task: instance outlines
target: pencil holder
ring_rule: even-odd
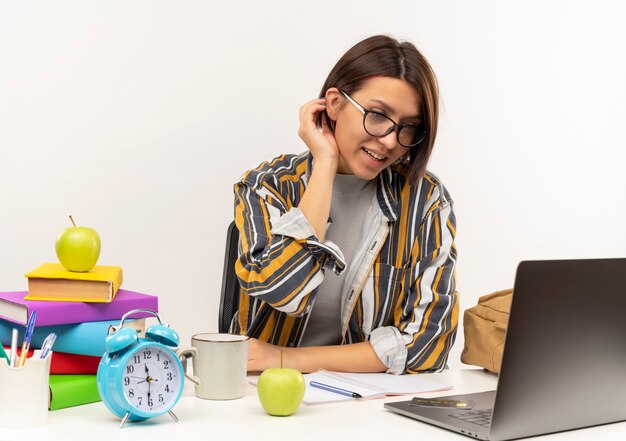
[[[41,350],[35,350],[33,356],[26,359],[23,367],[10,367],[4,359],[0,359],[0,428],[32,428],[47,424],[48,414],[50,361],[52,352],[48,353],[45,359],[41,359]],[[7,351],[10,358],[10,351]]]

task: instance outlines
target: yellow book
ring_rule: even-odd
[[[51,263],[46,263],[27,274],[29,291],[25,299],[32,300],[66,301],[85,302],[111,302],[115,296],[122,283],[122,268],[117,266],[96,266],[88,272],[72,272],[65,269],[61,264]]]

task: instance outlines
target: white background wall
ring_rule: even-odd
[[[296,135],[298,107],[317,95],[325,77],[341,54],[360,39],[378,32],[412,40],[430,60],[439,77],[443,104],[441,128],[430,169],[440,176],[455,199],[458,222],[458,282],[463,310],[474,304],[479,295],[511,286],[518,261],[527,259],[625,256],[626,32],[623,23],[625,8],[620,1],[319,1],[314,2],[106,1],[33,2],[0,2],[0,291],[26,290],[25,273],[44,262],[56,260],[53,241],[72,213],[78,223],[98,229],[103,242],[100,264],[121,265],[125,272],[125,288],[159,295],[162,317],[180,331],[185,342],[195,332],[215,330],[226,228],[233,215],[232,185],[242,172],[281,153],[302,151],[305,147]],[[458,367],[463,338],[460,334],[449,363]]]

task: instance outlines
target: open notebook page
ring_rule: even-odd
[[[314,381],[358,393],[365,399],[381,397],[387,395],[413,394],[450,389],[450,386],[430,380],[427,375],[403,375],[399,376],[382,373],[369,373],[365,374],[351,373],[341,373],[322,370],[316,372],[303,375],[307,384],[303,404],[312,404],[354,400],[354,398],[310,386],[310,382]],[[256,385],[258,377],[249,379],[251,383]]]

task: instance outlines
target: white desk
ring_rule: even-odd
[[[392,413],[383,408],[383,402],[407,400],[410,396],[399,396],[376,400],[341,402],[310,406],[302,405],[295,414],[289,417],[272,417],[265,414],[256,396],[256,388],[250,385],[244,398],[231,401],[211,401],[198,399],[193,394],[193,385],[187,382],[184,393],[174,410],[179,419],[177,423],[167,414],[152,420],[136,423],[128,423],[124,429],[119,428],[120,421],[109,412],[101,402],[50,412],[48,425],[35,429],[14,430],[0,429],[0,440],[48,440],[55,441],[79,439],[84,441],[105,440],[130,440],[134,441],[155,440],[178,440],[182,438],[216,441],[226,440],[269,441],[376,440],[385,441],[410,439],[431,440],[469,440],[469,438]],[[495,376],[473,369],[462,370],[452,370],[439,374],[432,374],[432,380],[455,386],[452,391],[423,394],[423,397],[475,392],[494,389],[496,384]],[[545,436],[541,441],[566,440],[585,440],[624,439],[626,435],[626,422]]]

